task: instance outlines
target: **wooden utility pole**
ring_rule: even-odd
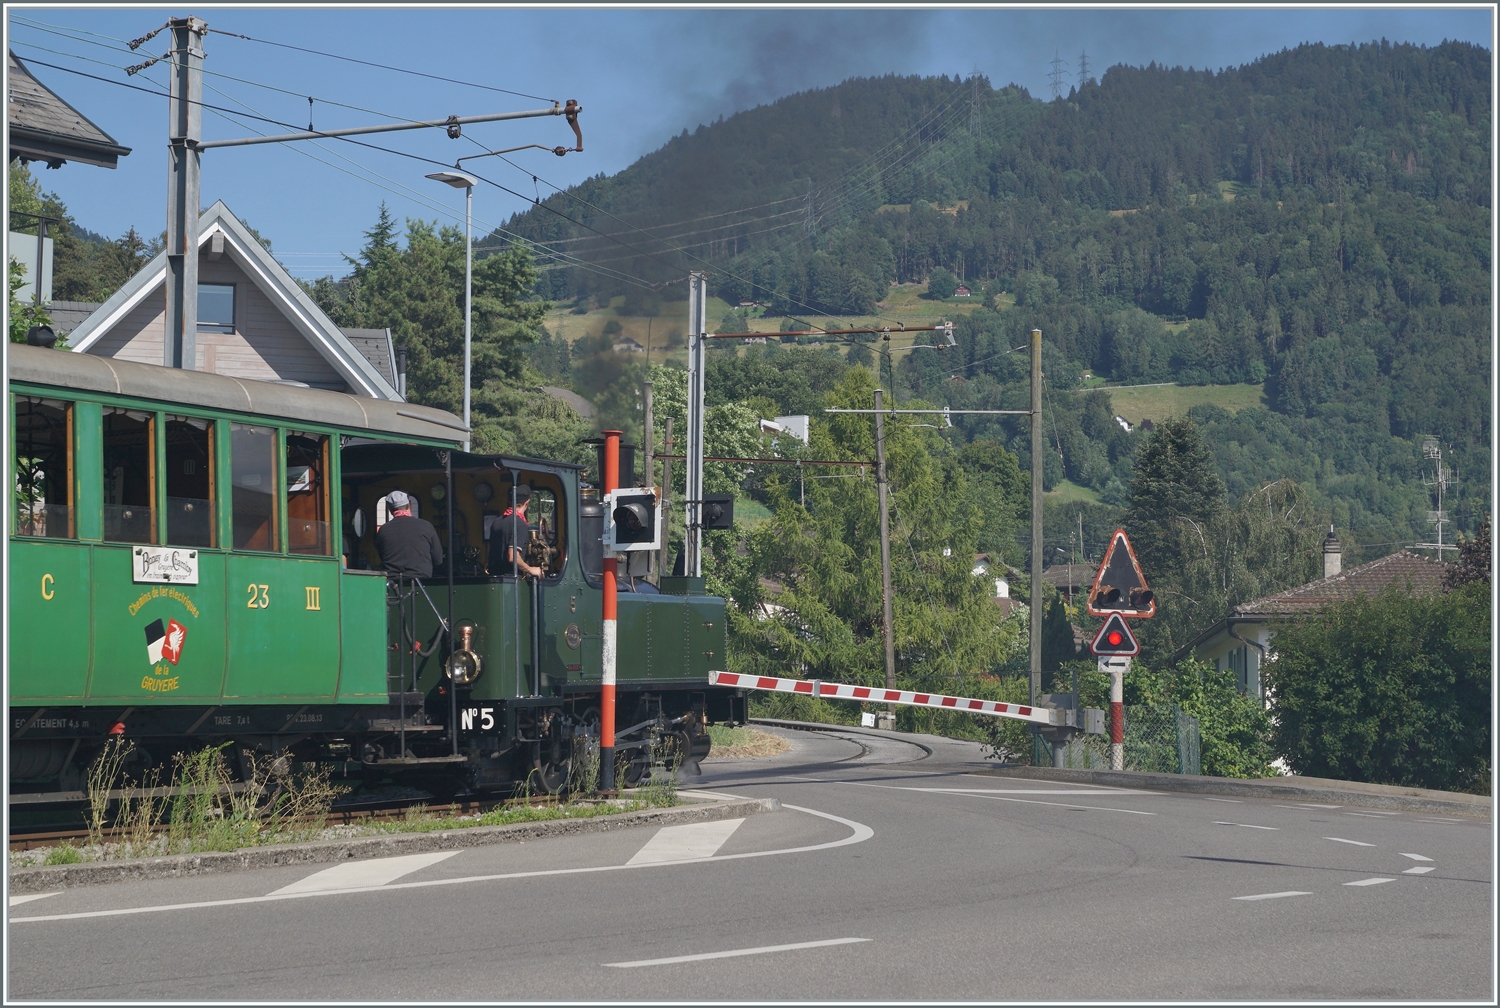
[[[896,689],[894,639],[888,489],[885,457],[883,391],[877,388],[874,392],[874,420],[876,467],[876,477],[879,511],[880,556],[882,581],[882,615],[884,646],[885,682],[887,689]],[[887,705],[888,712],[894,716],[894,705]]]
[[[1030,639],[1030,674],[1029,703],[1034,705],[1041,692],[1043,599],[1042,585],[1043,538],[1042,534],[1043,464],[1041,370],[1041,330],[1031,331],[1031,378],[1030,382],[1031,448],[1031,538],[1029,635]]]

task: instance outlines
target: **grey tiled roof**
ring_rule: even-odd
[[[70,160],[112,168],[116,167],[118,157],[130,154],[130,148],[121,146],[110,136],[35,78],[13,52],[8,52],[8,120],[11,155],[26,160],[44,161],[55,166]]]
[[[64,301],[53,301],[47,307],[47,313],[52,318],[54,331],[64,335],[70,333],[101,305],[95,303]]]
[[[1098,570],[1097,566],[1086,564],[1057,564],[1044,570],[1042,574],[1043,580],[1059,588],[1067,589],[1070,583],[1075,591],[1081,590],[1088,591],[1092,586]]]
[[[388,329],[345,328],[340,327],[340,331],[393,387],[397,384],[391,339]]]
[[[1298,615],[1318,611],[1330,605],[1360,596],[1374,596],[1389,586],[1396,586],[1415,594],[1440,591],[1445,565],[1403,550],[1328,578],[1311,582],[1286,591],[1239,605],[1232,612],[1236,616],[1273,615]]]

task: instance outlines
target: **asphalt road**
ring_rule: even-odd
[[[934,742],[931,755],[894,737],[879,743],[788,731],[795,748],[775,759],[708,762],[694,791],[782,799],[785,811],[733,821],[554,839],[322,868],[278,868],[196,879],[106,885],[18,899],[10,911],[9,997],[15,999],[489,1000],[940,999],[1026,1000],[1211,999],[1493,999],[1491,833],[1489,821],[1054,784],[987,776],[976,746]]]

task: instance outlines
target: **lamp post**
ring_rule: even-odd
[[[472,304],[472,191],[478,181],[475,177],[458,171],[443,171],[429,174],[425,177],[465,190],[466,196],[465,229],[465,245],[466,251],[465,270],[464,346],[463,389],[463,421],[466,429],[471,428],[470,414],[471,408]],[[463,446],[465,453],[470,451],[472,430],[466,430]]]

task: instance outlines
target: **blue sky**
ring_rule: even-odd
[[[856,76],[983,72],[996,86],[1014,81],[1045,97],[1054,52],[1073,70],[1085,50],[1094,76],[1119,63],[1222,68],[1304,42],[1345,43],[1380,39],[1427,44],[1453,39],[1492,45],[1490,8],[1162,9],[739,10],[431,7],[286,9],[191,7],[211,28],[551,99],[577,98],[584,106],[585,152],[561,158],[534,149],[514,157],[520,170],[497,161],[469,163],[487,177],[528,195],[622,169],[681,130],[789,94]],[[39,172],[46,190],[58,192],[80,224],[113,239],[132,226],[149,236],[165,228],[167,100],[36,64],[41,61],[151,88],[142,78],[167,79],[161,65],[130,79],[119,69],[165,51],[165,32],[132,54],[123,45],[188,10],[19,6],[8,6],[8,43],[37,76],[132,151],[114,172],[76,164]],[[346,272],[340,253],[356,253],[383,200],[396,216],[462,221],[462,193],[422,177],[436,166],[335,141],[213,150],[204,153],[203,202],[221,199],[273,242],[275,253],[300,277]],[[338,61],[218,33],[206,40],[206,101],[305,126],[311,94],[316,126],[325,128],[534,108],[545,102]],[[431,130],[376,136],[364,140],[447,163],[481,149],[572,142],[560,118],[471,126],[460,141]],[[499,224],[526,203],[489,185],[475,191],[476,230]],[[232,138],[281,129],[204,112],[205,138]]]

